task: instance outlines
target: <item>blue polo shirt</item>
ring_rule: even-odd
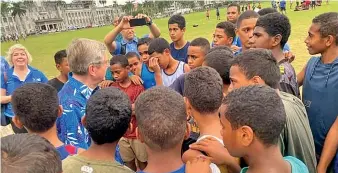
[[[1,64],[0,65],[1,69],[1,73],[3,73],[7,71],[10,67],[8,63],[5,59],[5,57],[1,56]]]
[[[30,66],[28,66],[29,71],[24,81],[21,81],[14,72],[14,67],[7,69],[6,74],[7,80],[5,80],[3,72],[1,75],[1,88],[6,90],[6,96],[11,96],[14,91],[17,88],[25,84],[26,83],[36,83],[34,82],[46,83],[49,81],[48,80],[44,74],[40,71]],[[7,103],[6,106],[4,114],[9,117],[13,117],[14,115],[11,103]]]
[[[68,81],[64,85],[60,92],[58,94],[60,100],[60,104],[63,108],[63,112],[62,116],[58,118],[56,123],[57,125],[58,136],[60,140],[66,144],[74,145],[75,146],[86,149],[90,146],[91,141],[88,132],[84,127],[81,122],[81,118],[85,115],[85,110],[87,101],[89,98],[98,88],[92,89],[72,77],[72,73],[70,73]]]
[[[129,52],[133,52],[138,53],[137,45],[138,41],[138,39],[135,35],[134,38],[130,41],[128,41],[124,39],[121,40],[123,41],[116,41],[116,47],[115,51],[110,54],[114,55],[118,55],[125,54]],[[125,49],[124,51],[122,50]]]

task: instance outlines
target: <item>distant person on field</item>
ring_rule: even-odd
[[[209,18],[210,16],[210,9],[208,8],[206,12],[206,13],[207,20],[211,19]]]
[[[282,14],[286,14],[286,0],[281,0],[279,3],[280,7],[280,11]]]
[[[114,156],[116,153],[115,149],[121,137],[127,132],[131,118],[132,111],[130,102],[127,94],[116,88],[110,87],[108,88],[100,89],[90,97],[86,106],[86,114],[81,120],[89,133],[93,144],[85,151],[77,155],[70,156],[63,161],[62,165],[64,173],[86,172],[115,173],[131,173],[135,172],[125,166],[124,166],[117,162]]]
[[[22,86],[15,90],[12,96],[12,100],[13,108],[15,115],[13,119],[14,124],[19,128],[25,128],[29,133],[33,133],[45,138],[56,148],[59,153],[61,160],[65,159],[70,155],[74,155],[83,150],[81,150],[77,147],[70,145],[65,144],[59,140],[57,135],[56,120],[62,113],[62,108],[59,104],[59,100],[58,98],[56,89],[51,86],[46,84],[36,83],[30,83]]]
[[[48,79],[42,72],[35,68],[29,65],[32,61],[32,57],[28,51],[25,47],[19,44],[16,44],[10,47],[6,58],[8,62],[12,67],[8,69],[5,73],[1,73],[1,104],[5,104],[4,115],[8,117],[11,121],[14,115],[11,103],[11,96],[15,89],[27,83],[33,83],[38,82],[43,83],[47,83]],[[13,131],[16,133],[28,133],[24,128],[22,129],[16,128],[12,121],[11,122]]]
[[[217,20],[220,20],[220,16],[219,7],[216,7],[216,14]]]
[[[68,80],[68,75],[70,71],[69,64],[68,66],[68,61],[67,57],[66,50],[60,50],[54,55],[55,65],[56,63],[56,68],[59,70],[60,74],[56,77],[48,81],[48,84],[52,86],[59,92],[62,88],[65,82],[66,83]]]
[[[1,138],[1,172],[6,173],[62,173],[62,164],[60,159],[59,154],[56,150],[52,144],[45,139],[37,135],[33,134],[14,134]]]
[[[303,102],[306,108],[315,143],[316,151],[316,156],[318,160],[320,159],[323,151],[324,141],[328,140],[327,135],[330,128],[336,119],[338,114],[338,107],[336,106],[338,101],[338,92],[337,88],[338,84],[338,36],[338,12],[328,12],[317,16],[313,19],[308,31],[308,35],[305,41],[310,55],[320,55],[311,57],[304,68],[297,76],[298,84],[303,87]]]
[[[187,52],[190,42],[186,41],[184,37],[184,35],[186,31],[186,21],[183,15],[173,15],[168,21],[168,27],[170,39],[172,40],[172,43],[170,43],[170,52],[172,57],[177,60],[180,61],[187,63]]]
[[[150,56],[149,65],[149,66],[154,72],[155,77],[156,85],[161,85],[168,86],[168,87],[180,76],[185,73],[190,71],[189,65],[184,62],[180,61],[179,61],[173,58],[170,51],[170,46],[168,42],[163,38],[155,38],[150,44],[148,48],[148,52]]]
[[[189,126],[187,120],[187,115],[184,103],[184,100],[182,96],[176,92],[166,87],[161,86],[157,86],[147,90],[138,97],[135,104],[135,110],[138,127],[137,134],[139,140],[145,143],[148,156],[148,166],[143,170],[138,171],[138,173],[185,173],[185,165],[182,161],[181,156],[181,151],[183,140],[189,136]]]

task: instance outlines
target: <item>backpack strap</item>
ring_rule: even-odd
[[[121,55],[125,55],[126,53],[126,48],[127,44],[122,44],[121,42],[121,49],[120,53]]]

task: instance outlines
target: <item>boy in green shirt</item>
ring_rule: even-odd
[[[63,161],[63,169],[64,173],[85,172],[93,172],[108,173],[112,172],[117,173],[133,173],[133,171],[115,161],[115,149],[118,142],[128,129],[131,118],[132,111],[130,102],[128,96],[117,88],[110,87],[99,90],[89,98],[86,108],[86,114],[82,120],[82,122],[88,131],[92,140],[92,144],[89,149],[80,154],[69,157]]]

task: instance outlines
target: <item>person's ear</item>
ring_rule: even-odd
[[[186,129],[184,137],[185,140],[189,139],[191,130],[191,125],[188,121],[186,124]]]
[[[170,50],[169,49],[165,49],[163,53],[167,54],[166,55],[170,54]]]
[[[254,139],[254,133],[252,129],[248,126],[243,126],[238,129],[239,131],[239,139],[241,139],[240,141],[243,146],[247,147],[252,144],[252,143]]]
[[[94,65],[89,65],[88,70],[88,74],[92,75],[90,76],[95,76],[96,75],[95,72],[96,70]]]
[[[229,45],[233,45],[232,44],[234,40],[234,37],[230,37],[229,39],[228,37]]]
[[[130,66],[128,65],[127,64],[126,68],[129,72],[130,70]]]
[[[56,68],[60,71],[61,71],[60,68],[61,67],[60,64],[56,64]]]
[[[333,36],[332,35],[328,35],[325,42],[325,46],[329,47],[330,46],[333,44],[335,44],[335,40]]]
[[[265,85],[266,84],[264,80],[260,77],[258,76],[254,76],[254,77],[250,79],[250,82],[253,84]]]
[[[12,121],[17,128],[22,129],[24,126],[17,116],[15,115],[12,119]]]
[[[140,142],[144,143],[144,139],[141,133],[142,132],[140,132],[138,127],[136,127],[136,134],[137,138]]]
[[[58,108],[58,117],[61,117],[63,113],[63,109],[62,105],[59,105]]]
[[[272,38],[272,47],[276,47],[277,45],[281,43],[282,39],[282,35],[278,34]]]
[[[238,35],[238,30],[239,29],[235,28],[235,33],[237,37]]]
[[[185,32],[186,31],[186,27],[185,26],[182,30],[182,32]]]
[[[81,122],[83,126],[86,126],[86,115],[85,115],[81,118]]]

